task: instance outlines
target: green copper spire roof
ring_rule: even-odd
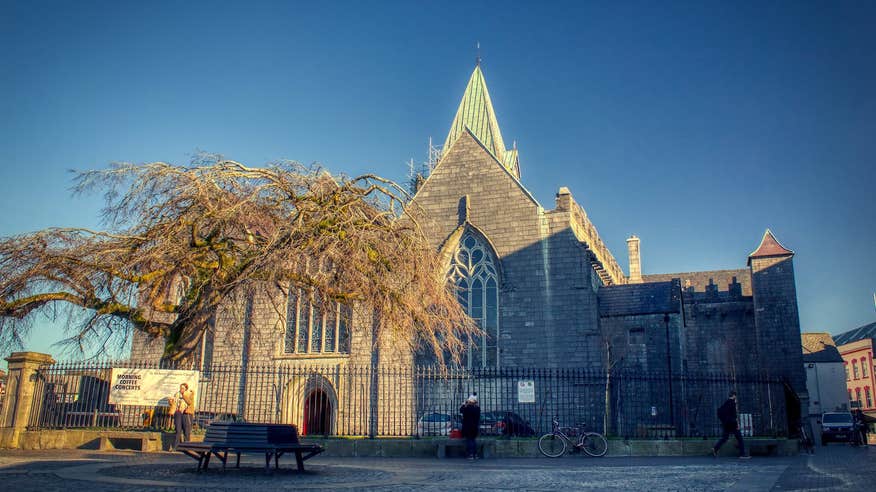
[[[517,149],[506,150],[485,81],[479,63],[475,68],[468,83],[443,148],[448,149],[467,128],[491,153],[498,160],[513,174],[519,178]]]

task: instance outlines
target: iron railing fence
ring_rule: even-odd
[[[427,367],[358,367],[339,364],[329,366],[284,363],[262,366],[214,365],[200,373],[195,418],[196,429],[217,419],[296,424],[303,435],[366,436],[417,436],[446,435],[459,426],[459,408],[469,396],[476,393],[482,413],[481,434],[535,436],[550,430],[552,418],[558,418],[563,425],[583,425],[610,435],[635,438],[705,437],[721,434],[715,411],[731,390],[737,390],[739,410],[752,435],[787,435],[787,413],[782,381],[775,379],[724,374],[666,374],[616,370],[610,374],[598,370],[518,368],[468,370]],[[39,369],[29,423],[32,429],[85,428],[170,429],[173,424],[166,407],[109,404],[111,368],[160,368],[156,365],[127,362],[56,363]]]

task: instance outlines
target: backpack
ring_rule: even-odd
[[[728,399],[725,403],[720,406],[717,411],[717,416],[719,420],[723,423],[732,423],[735,419],[735,408],[733,408],[734,403]]]

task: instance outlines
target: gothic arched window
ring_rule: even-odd
[[[490,246],[482,239],[467,229],[462,236],[458,247],[451,259],[447,275],[448,281],[456,285],[459,302],[483,331],[484,335],[471,343],[464,359],[469,368],[484,367],[499,367],[499,351],[498,342],[499,330],[498,307],[498,288],[499,282],[497,262]]]

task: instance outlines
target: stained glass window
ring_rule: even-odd
[[[448,281],[455,285],[459,302],[469,315],[485,333],[471,343],[464,358],[469,368],[482,367],[499,367],[499,354],[498,277],[497,262],[490,246],[476,234],[469,230],[464,233],[460,240],[459,246],[451,259],[447,275]]]

